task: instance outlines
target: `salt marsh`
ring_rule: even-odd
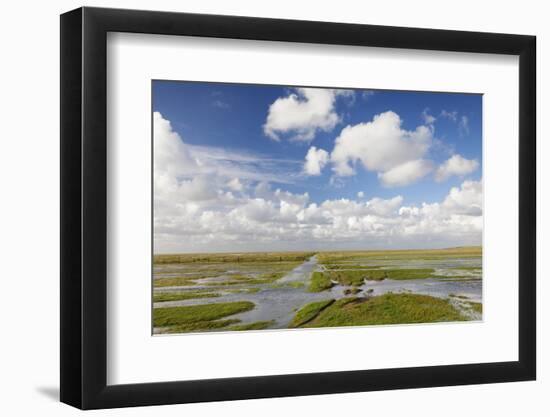
[[[206,255],[165,258],[156,257],[153,274],[154,298],[154,333],[180,333],[200,331],[214,331],[284,329],[294,327],[293,320],[300,310],[315,302],[346,299],[327,308],[321,320],[314,321],[317,327],[336,325],[390,324],[416,322],[482,320],[482,260],[480,248],[458,248],[443,250],[408,251],[322,252]],[[344,321],[323,317],[331,314],[337,318],[344,310],[349,315]],[[370,306],[377,306],[382,315],[371,311],[367,318],[363,311]],[[312,286],[312,281],[321,277],[325,285],[320,287]],[[446,314],[434,315],[426,314],[444,307]],[[160,320],[169,310],[172,320],[167,322]],[[205,318],[201,315],[207,308],[209,313]],[[426,310],[419,314],[415,307]],[[398,294],[408,295],[395,298]]]

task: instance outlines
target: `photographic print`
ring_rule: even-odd
[[[209,82],[154,80],[152,86],[153,213],[153,334],[290,329],[477,321],[482,320],[482,244],[483,222],[482,154],[482,98],[481,94],[219,83]]]

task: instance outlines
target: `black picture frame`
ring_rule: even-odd
[[[60,310],[61,330],[61,401],[82,409],[89,409],[306,395],[532,380],[536,378],[536,67],[536,38],[532,36],[273,19],[95,8],[84,7],[61,15],[61,306]],[[327,44],[516,55],[519,59],[519,294],[519,361],[385,369],[263,376],[107,386],[107,180],[106,41],[108,32],[121,32]]]

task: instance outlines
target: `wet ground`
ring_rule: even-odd
[[[253,310],[231,316],[244,324],[262,321],[274,321],[270,328],[287,328],[297,310],[310,302],[332,298],[338,299],[346,296],[344,292],[352,287],[337,285],[328,290],[316,293],[308,291],[309,280],[312,272],[324,270],[324,266],[319,264],[317,255],[312,257],[288,272],[274,282],[259,284],[246,283],[234,285],[224,285],[236,274],[246,274],[256,276],[266,272],[266,265],[255,266],[230,264],[223,273],[224,264],[210,265],[205,269],[211,276],[195,279],[192,285],[155,288],[155,292],[188,291],[206,290],[220,294],[215,298],[201,298],[176,301],[156,302],[154,308],[240,301],[251,301],[256,305]],[[456,308],[462,309],[463,300],[482,302],[481,257],[463,257],[465,258],[388,260],[380,259],[358,259],[338,262],[338,270],[345,270],[347,266],[356,270],[373,268],[384,269],[434,268],[434,278],[403,280],[366,281],[359,287],[362,291],[355,296],[379,295],[389,292],[407,292],[451,299]],[[168,270],[156,269],[155,278],[173,276],[197,275],[197,265],[193,272],[187,272],[188,265],[171,265]],[[481,319],[481,315],[473,315],[471,319]]]

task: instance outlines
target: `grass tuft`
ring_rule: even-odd
[[[347,295],[355,295],[361,292],[362,290],[360,288],[354,287],[352,288],[348,288],[344,290],[344,294]]]

